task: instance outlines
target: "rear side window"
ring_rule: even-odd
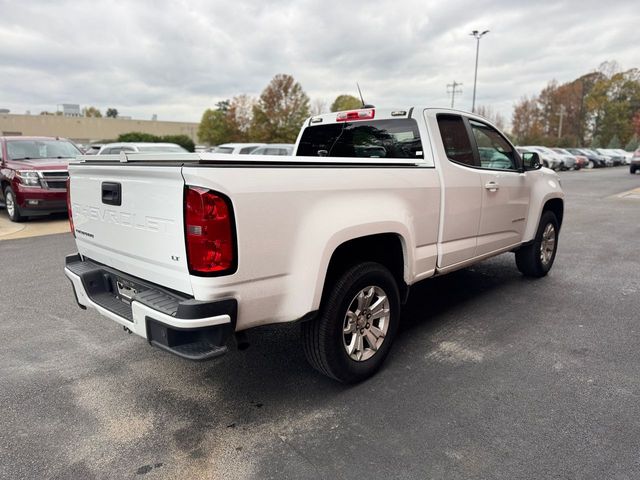
[[[239,154],[251,154],[257,147],[255,146],[251,146],[253,147],[248,147],[242,148],[239,152]]]
[[[345,122],[307,127],[303,133],[297,151],[297,156],[317,156],[387,158],[408,158],[413,159],[424,158],[420,136],[417,124],[414,119],[392,119],[350,122]]]
[[[440,132],[443,142],[446,154],[449,159],[455,162],[471,166],[476,166],[470,139],[463,121],[462,117],[455,115],[438,115],[437,119]]]

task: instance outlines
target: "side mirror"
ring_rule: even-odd
[[[523,166],[525,171],[533,170],[537,170],[541,168],[542,164],[540,161],[539,154],[535,152],[526,152],[522,154]]]

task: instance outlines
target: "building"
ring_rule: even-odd
[[[149,120],[138,120],[126,118],[94,117],[78,117],[58,115],[31,115],[0,113],[0,135],[9,135],[40,136],[56,136],[68,138],[78,143],[86,144],[106,140],[115,140],[120,134],[132,132],[142,132],[160,136],[184,134],[188,136],[197,144],[197,137],[198,123]]]

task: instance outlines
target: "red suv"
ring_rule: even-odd
[[[0,195],[4,201],[9,218],[16,223],[30,216],[37,216],[67,211],[66,196],[66,183],[68,176],[68,161],[81,153],[75,145],[66,139],[47,137],[0,137]]]

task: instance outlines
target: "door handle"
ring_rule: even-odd
[[[488,181],[485,185],[485,189],[489,190],[490,191],[497,191],[499,188],[499,184],[493,181],[489,182]]]

